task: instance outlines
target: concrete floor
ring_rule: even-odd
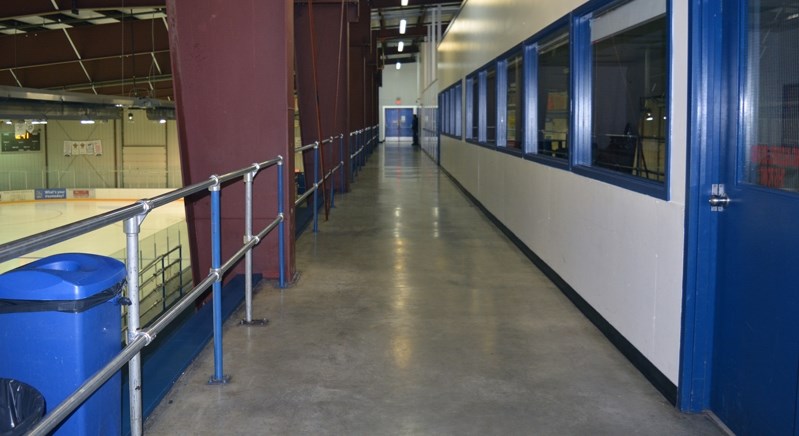
[[[305,233],[297,244],[298,283],[285,291],[264,286],[255,297],[255,315],[272,321],[267,327],[240,327],[241,310],[225,327],[225,373],[233,376],[229,386],[206,386],[213,369],[212,349],[208,346],[144,426],[148,435],[317,434],[345,435],[422,434],[626,435],[631,434],[686,435],[721,434],[707,416],[679,414],[512,243],[481,214],[425,154],[405,144],[383,144],[362,171],[350,194],[338,198],[329,222],[320,222],[319,234]]]

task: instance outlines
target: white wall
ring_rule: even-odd
[[[665,201],[581,176],[447,137],[441,137],[441,165],[518,237],[539,256],[674,383],[678,383],[681,318],[684,236],[687,113],[687,0],[673,0],[673,59],[671,75],[672,103],[671,110],[670,201]],[[436,94],[582,4],[580,0],[509,0],[501,2],[485,0],[467,0],[439,46],[438,84],[427,89],[423,96],[424,105],[434,105]]]
[[[385,117],[384,107],[417,107],[419,98],[418,69],[420,64],[416,63],[403,64],[401,69],[397,70],[393,64],[387,64],[383,70],[382,85],[379,90],[379,108],[380,112],[381,140],[385,138]],[[399,97],[402,103],[397,106],[396,101]]]

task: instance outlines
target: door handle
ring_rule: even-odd
[[[712,208],[713,207],[723,208],[728,206],[731,200],[727,195],[711,195],[708,201]]]
[[[708,201],[711,207],[711,211],[718,212],[722,211],[726,207],[731,203],[731,199],[727,196],[724,184],[713,184],[711,187],[711,194]]]

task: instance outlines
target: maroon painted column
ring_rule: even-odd
[[[295,196],[293,138],[294,107],[293,96],[294,49],[293,44],[293,0],[167,0],[170,46],[175,90],[184,183],[188,185],[205,180],[212,174],[222,174],[282,155],[284,159],[285,250],[286,254],[285,272],[287,280],[292,280],[295,274],[294,243],[294,200]],[[185,201],[192,253],[192,263],[195,282],[207,275],[210,267],[210,198],[206,192]],[[244,224],[244,186],[241,182],[222,188],[222,259],[230,257],[243,244]],[[269,168],[255,177],[253,185],[253,231],[257,234],[277,216],[277,168]],[[278,278],[278,235],[276,229],[253,250],[253,271],[269,278]],[[236,270],[244,270],[241,263]]]
[[[348,87],[348,62],[349,50],[347,21],[357,5],[350,0],[296,0],[294,8],[294,30],[296,54],[297,88],[302,144],[308,144],[334,136],[336,143],[324,145],[320,154],[323,158],[324,172],[328,172],[341,161],[338,145],[338,135],[345,133],[345,165],[335,176],[328,180],[326,201],[329,201],[329,190],[340,186],[340,176],[346,174],[349,167],[349,154],[346,146],[348,139],[349,94]],[[307,186],[313,186],[313,150],[305,153],[303,157]],[[320,162],[319,172],[321,180],[323,169]],[[323,187],[320,182],[320,193]]]
[[[349,130],[354,131],[368,127],[368,92],[371,82],[368,65],[371,52],[371,9],[367,0],[360,0],[358,19],[350,24],[350,96],[350,121]]]

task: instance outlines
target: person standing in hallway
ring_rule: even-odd
[[[413,139],[412,144],[414,146],[419,146],[419,134],[418,136],[419,125],[418,116],[415,114],[413,115],[412,124]]]

